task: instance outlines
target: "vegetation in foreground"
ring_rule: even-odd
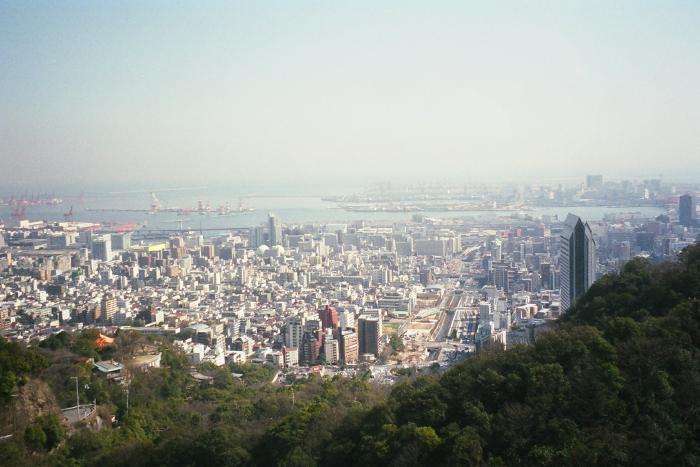
[[[46,413],[24,428],[22,435],[4,442],[2,462],[8,465],[268,465],[291,466],[336,465],[508,465],[700,465],[700,306],[700,245],[684,250],[677,263],[653,266],[638,258],[629,262],[622,273],[602,277],[553,331],[541,336],[533,346],[491,351],[457,365],[441,376],[409,377],[386,394],[366,376],[346,379],[298,381],[293,389],[267,384],[275,369],[247,365],[234,368],[203,367],[199,370],[215,377],[212,385],[203,387],[190,380],[186,360],[161,341],[165,368],[136,375],[131,385],[128,413],[123,390],[92,378],[87,367],[76,357],[125,352],[145,338],[128,334],[120,335],[116,346],[101,351],[93,346],[90,333],[45,341],[40,348],[25,349],[0,341],[0,403],[6,408],[13,404],[12,397],[32,377],[47,381],[61,403],[71,397],[66,375],[78,372],[90,382],[83,396],[118,414],[120,425],[98,431],[86,428],[67,433]],[[231,369],[244,375],[239,379],[232,378]]]

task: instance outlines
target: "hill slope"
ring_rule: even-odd
[[[492,353],[465,362],[438,378],[423,377],[395,388],[386,403],[345,424],[322,450],[321,462],[333,465],[700,465],[700,321],[700,246],[687,249],[676,264],[653,266],[642,260],[632,260],[621,274],[609,275],[598,281],[552,333],[545,334],[533,346]]]
[[[403,381],[386,394],[365,377],[302,381],[295,384],[293,398],[289,388],[267,385],[274,368],[247,366],[234,368],[244,377],[234,381],[228,368],[198,367],[214,378],[212,386],[200,386],[190,381],[187,362],[165,342],[150,342],[162,348],[164,368],[135,376],[130,387],[130,406],[127,414],[123,391],[91,379],[87,400],[94,399],[120,417],[119,428],[100,431],[80,430],[63,441],[37,443],[36,437],[54,430],[50,420],[43,420],[3,447],[1,462],[9,465],[40,464],[81,465],[278,465],[283,466],[486,465],[517,466],[542,465],[700,465],[700,337],[700,245],[686,250],[677,263],[653,266],[641,260],[632,260],[622,273],[602,277],[554,329],[540,337],[533,346],[490,352],[462,363],[440,376],[424,376]],[[94,336],[86,333],[48,342],[43,349],[25,350],[0,341],[0,404],[8,404],[10,395],[33,377],[48,380],[60,401],[72,395],[64,377],[82,369],[72,362],[75,355],[106,357],[98,352],[125,354],[144,337],[131,334],[120,335],[114,348],[101,351],[93,347]]]

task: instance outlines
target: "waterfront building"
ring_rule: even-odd
[[[112,257],[111,242],[111,236],[103,236],[99,238],[93,238],[92,243],[92,253],[93,259],[104,261],[111,261]]]
[[[111,245],[114,250],[128,250],[131,245],[131,232],[125,232],[123,233],[117,233],[111,234]]]

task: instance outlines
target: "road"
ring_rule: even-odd
[[[74,407],[62,409],[62,414],[67,420],[69,424],[73,424],[79,422],[77,421],[82,420],[91,415],[95,412],[95,406],[92,404],[82,405],[81,403],[80,408],[80,416],[78,416],[78,410]]]

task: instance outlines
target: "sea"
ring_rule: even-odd
[[[358,191],[354,186],[321,193],[309,187],[281,189],[277,186],[234,187],[228,186],[165,186],[147,188],[130,186],[96,187],[67,187],[46,191],[25,189],[20,192],[0,191],[0,199],[6,202],[11,198],[33,198],[40,194],[59,197],[63,203],[54,205],[41,204],[27,207],[25,217],[30,220],[64,221],[64,214],[72,209],[74,222],[129,223],[143,225],[145,230],[206,229],[229,229],[251,227],[265,222],[271,212],[284,224],[305,224],[348,223],[361,220],[372,222],[397,222],[410,220],[416,212],[360,212],[343,210],[334,202],[323,200],[324,196],[348,194]],[[524,214],[537,218],[544,216],[563,218],[571,211],[587,221],[600,221],[608,214],[636,212],[637,216],[651,218],[666,212],[665,208],[649,207],[590,206],[582,207],[557,206],[553,207],[533,207],[527,210],[515,211],[486,211],[420,212],[425,216],[435,218],[493,219],[499,217],[509,217],[515,214]],[[162,208],[195,210],[200,204],[210,205],[212,212],[204,214],[196,212],[148,212],[153,202],[151,192],[155,195]],[[243,206],[254,211],[218,215],[218,207],[227,205],[234,209]],[[0,219],[11,219],[14,207],[0,205]],[[142,210],[145,212],[109,211],[109,209],[125,209]]]

